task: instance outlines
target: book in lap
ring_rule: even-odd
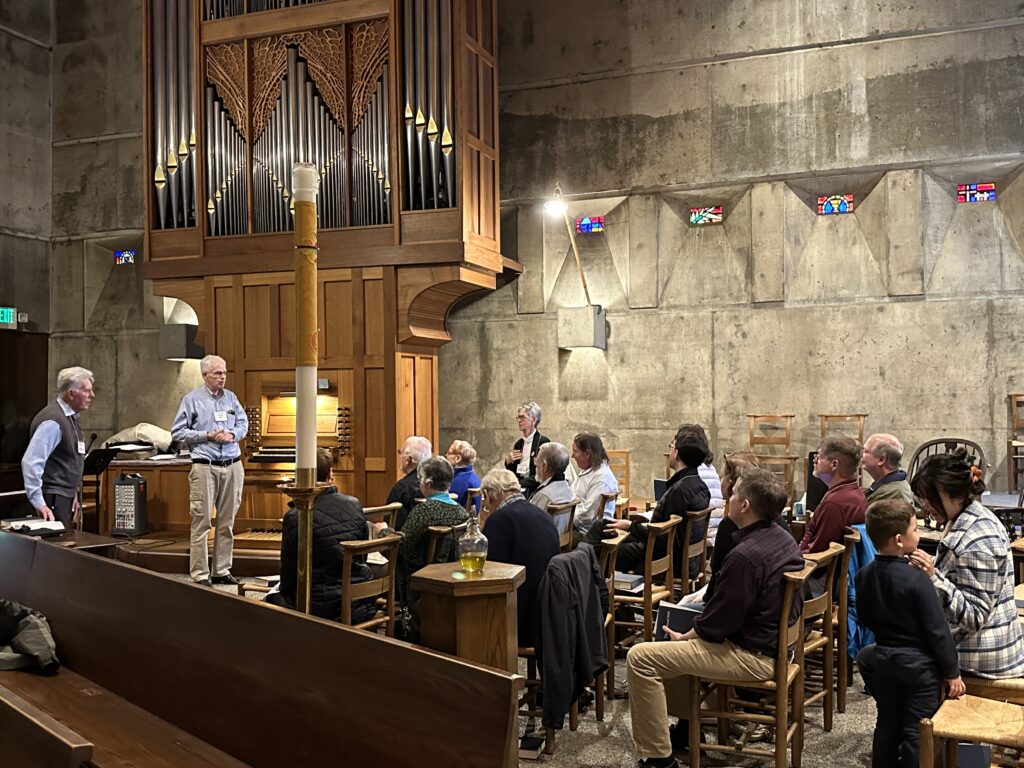
[[[696,618],[703,612],[703,604],[689,605],[677,605],[668,601],[661,601],[659,605],[655,626],[656,630],[655,641],[661,641],[669,639],[663,629],[666,625],[675,632],[684,633],[692,629]]]

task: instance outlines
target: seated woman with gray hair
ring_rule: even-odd
[[[481,515],[488,542],[488,560],[525,566],[526,578],[517,591],[519,646],[534,646],[533,620],[538,588],[550,560],[560,552],[559,536],[552,518],[523,496],[517,477],[510,470],[494,469],[487,473],[481,481],[484,510]]]
[[[564,504],[575,500],[575,494],[565,478],[565,472],[568,466],[570,456],[568,448],[560,443],[549,442],[542,445],[536,456],[536,478],[539,484],[530,499],[532,503],[545,512],[550,504]],[[560,534],[565,532],[568,522],[568,512],[554,519]]]
[[[428,564],[426,560],[428,544],[427,529],[431,526],[456,526],[468,520],[468,513],[452,499],[448,493],[454,474],[452,466],[445,457],[435,456],[422,461],[416,469],[420,490],[425,500],[415,505],[402,526],[403,539],[399,546],[396,583],[399,595],[406,596],[411,575]],[[438,544],[434,562],[450,562],[457,558],[457,547],[451,536]],[[373,526],[379,534],[390,532],[383,523],[377,523]]]

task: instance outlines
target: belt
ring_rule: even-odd
[[[220,461],[192,457],[192,464],[201,464],[222,467],[227,467],[241,460],[241,456],[239,456],[232,459]]]

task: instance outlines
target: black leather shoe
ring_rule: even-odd
[[[221,585],[237,585],[241,582],[231,574],[228,573],[220,576],[214,576],[211,580],[212,584]]]
[[[665,758],[647,758],[641,759],[638,763],[638,768],[678,768],[678,761],[673,757],[669,757]]]
[[[206,578],[193,582],[193,583],[200,586],[211,587],[212,585],[210,578]]]

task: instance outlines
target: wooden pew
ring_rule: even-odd
[[[0,596],[16,599],[48,616],[64,669],[51,679],[20,672],[0,672],[0,685],[95,745],[91,765],[188,766],[318,766],[331,764],[452,765],[486,768],[516,765],[516,702],[524,681],[520,676],[481,666],[332,623],[174,579],[88,553],[69,550],[12,534],[0,534]],[[123,739],[150,749],[130,762],[104,761]],[[173,741],[191,752],[187,759],[171,757],[161,751]],[[4,741],[0,738],[0,765],[7,766]]]
[[[77,768],[91,759],[93,755],[93,744],[6,688],[0,685],[0,731],[3,735],[0,751],[0,762],[7,768],[38,768],[42,766]]]

